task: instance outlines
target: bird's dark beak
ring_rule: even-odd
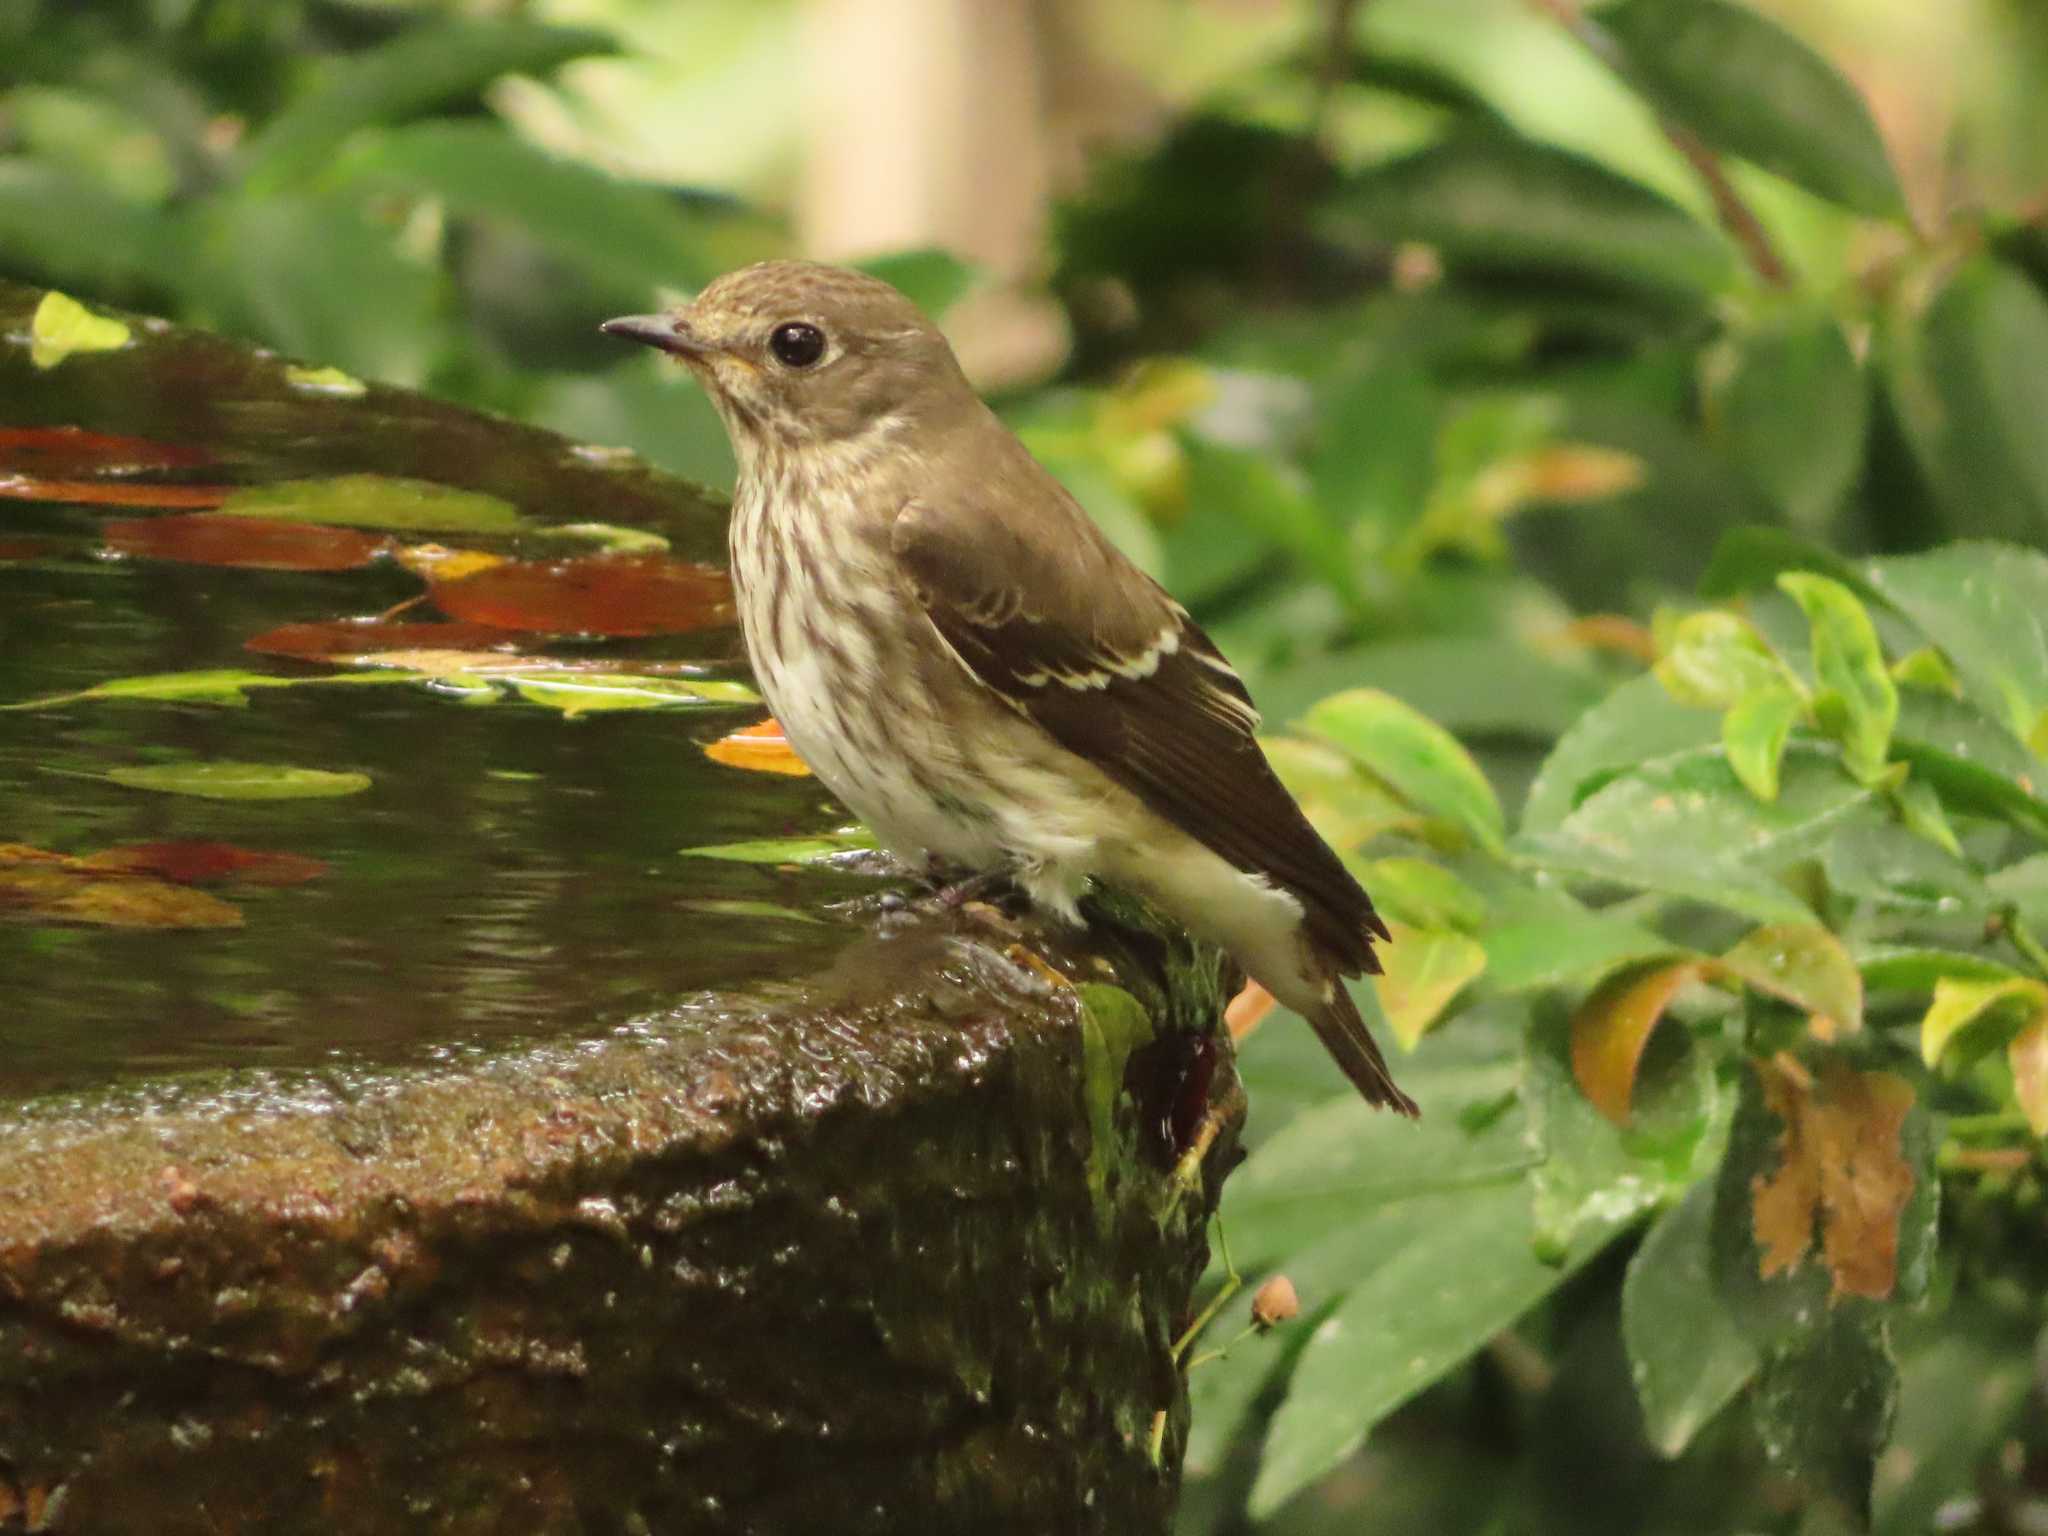
[[[634,341],[686,358],[703,356],[713,349],[695,335],[684,320],[674,314],[651,314],[615,318],[602,323],[600,330],[606,334]]]

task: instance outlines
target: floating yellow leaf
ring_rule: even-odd
[[[65,294],[52,290],[40,301],[31,322],[31,360],[36,369],[52,369],[74,353],[114,350],[130,344],[131,330],[125,323],[96,315]]]
[[[436,543],[400,547],[394,557],[399,564],[414,574],[432,581],[455,581],[488,569],[509,563],[509,557],[482,551],[447,547]]]

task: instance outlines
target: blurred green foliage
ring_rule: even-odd
[[[1185,1531],[2024,1530],[2042,1521],[2043,1130],[2048,1130],[2048,766],[2048,235],[2041,210],[1962,198],[1938,226],[1916,224],[1864,101],[1830,61],[1735,0],[1426,8],[1391,3],[1301,10],[1145,146],[1108,154],[1056,213],[1046,275],[1074,336],[1061,376],[997,403],[1126,549],[1181,596],[1242,665],[1274,723],[1273,759],[1397,925],[1385,983],[1359,998],[1405,1046],[1420,1128],[1366,1113],[1298,1029],[1264,1029],[1244,1044],[1256,1148],[1223,1213],[1243,1275],[1289,1274],[1306,1316],[1195,1371]],[[731,474],[719,430],[687,384],[596,339],[592,322],[791,243],[776,216],[734,196],[634,182],[540,149],[493,108],[493,84],[619,48],[608,33],[338,3],[51,3],[0,21],[0,269],[615,442],[713,483]],[[1574,103],[1537,99],[1472,44],[1474,18],[1512,13],[1520,58],[1587,83]],[[910,252],[885,267],[936,312],[974,278],[957,261]]]

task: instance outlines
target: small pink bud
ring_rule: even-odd
[[[1267,1280],[1256,1293],[1251,1304],[1251,1317],[1254,1325],[1263,1331],[1298,1317],[1300,1313],[1300,1303],[1294,1286],[1286,1276],[1276,1274]]]

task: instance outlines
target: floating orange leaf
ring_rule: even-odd
[[[1634,1087],[1646,1044],[1678,990],[1701,975],[1702,963],[1691,959],[1633,967],[1607,979],[1590,994],[1573,1015],[1570,1030],[1570,1050],[1574,1076],[1586,1098],[1610,1120],[1621,1126],[1629,1122]]]
[[[461,652],[507,648],[516,643],[514,637],[494,626],[451,622],[388,622],[367,618],[286,624],[243,642],[246,651],[305,660],[350,661],[386,652],[423,650]]]
[[[0,849],[0,916],[35,921],[129,928],[217,928],[241,926],[242,912],[227,902],[187,887],[145,877],[109,873],[95,878],[67,866],[69,860],[32,849],[23,851],[36,857],[13,860],[5,855],[14,850]]]
[[[220,505],[235,488],[216,485],[157,484],[113,480],[103,481],[55,480],[22,473],[0,473],[0,498],[67,503],[166,508],[210,508]]]
[[[104,530],[109,549],[123,555],[193,564],[269,570],[324,571],[353,569],[368,565],[388,548],[388,538],[352,529],[205,513],[109,522]]]
[[[119,874],[145,875],[185,886],[230,881],[269,886],[301,884],[327,873],[330,866],[324,861],[289,852],[251,849],[215,841],[173,841],[145,844],[122,845],[78,858],[75,863],[81,870]]]
[[[771,718],[733,732],[708,744],[704,750],[711,759],[725,765],[749,770],[795,776],[808,776],[811,771],[790,745],[779,722]]]
[[[145,438],[98,433],[74,424],[36,427],[0,427],[0,465],[35,476],[59,477],[84,473],[126,475],[155,470],[185,468],[211,463],[213,456],[201,447],[159,442]]]
[[[1825,1063],[1817,1080],[1792,1058],[1784,1055],[1755,1063],[1766,1105],[1784,1125],[1777,1171],[1752,1179],[1752,1228],[1760,1252],[1759,1269],[1765,1279],[1798,1269],[1811,1250],[1817,1222],[1823,1256],[1831,1276],[1831,1299],[1851,1295],[1880,1300],[1890,1295],[1896,1280],[1900,1220],[1914,1189],[1914,1174],[1901,1153],[1901,1131],[1916,1098],[1910,1083],[1892,1073],[1859,1071],[1837,1059]]]
[[[1254,1031],[1276,1005],[1276,1000],[1259,982],[1247,980],[1242,989],[1232,998],[1225,1011],[1225,1022],[1233,1040],[1241,1041]]]
[[[453,581],[431,581],[429,591],[434,603],[453,618],[526,632],[628,636],[683,632],[729,624],[734,617],[730,584],[723,569],[654,555],[585,557],[558,561],[508,563]]]

